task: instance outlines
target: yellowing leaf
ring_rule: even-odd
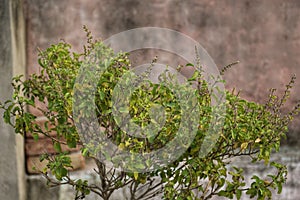
[[[262,139],[258,138],[255,140],[255,143],[259,143],[261,140]]]
[[[233,147],[234,149],[238,148],[239,144],[238,143],[234,143]]]
[[[129,141],[125,141],[125,147],[127,147],[131,145],[131,142]]]
[[[137,180],[138,179],[138,175],[139,173],[138,172],[134,172],[134,179]]]
[[[140,182],[143,184],[146,183],[146,178],[142,178],[141,180],[140,178]]]
[[[123,150],[125,147],[124,143],[120,143],[118,147],[119,147],[120,150]]]
[[[241,144],[241,149],[243,150],[247,148],[248,144],[247,142]]]
[[[44,167],[42,171],[44,172],[42,173],[46,173],[48,170],[46,166],[45,169]]]

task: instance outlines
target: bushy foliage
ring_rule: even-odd
[[[242,194],[259,199],[266,199],[271,198],[271,189],[277,189],[280,194],[287,175],[286,166],[275,162],[270,162],[270,155],[279,150],[281,139],[285,137],[288,125],[299,110],[297,105],[290,113],[282,114],[280,109],[289,96],[290,89],[295,80],[294,76],[288,85],[284,97],[275,96],[275,90],[271,90],[270,96],[264,105],[244,100],[234,92],[226,92],[224,123],[214,146],[210,152],[203,158],[198,155],[205,136],[210,126],[211,114],[212,110],[210,93],[201,73],[196,70],[193,76],[186,80],[188,84],[197,86],[195,92],[199,114],[199,126],[195,137],[185,153],[167,166],[150,172],[138,172],[147,166],[147,160],[138,160],[132,157],[131,172],[118,171],[114,168],[108,168],[99,160],[96,146],[94,152],[81,141],[76,128],[73,107],[74,87],[77,91],[88,90],[88,87],[76,85],[76,78],[80,72],[83,61],[95,48],[99,49],[99,53],[110,60],[100,60],[100,64],[106,65],[107,69],[97,81],[97,90],[95,96],[95,103],[98,110],[85,110],[82,117],[90,112],[96,112],[101,126],[105,131],[106,137],[113,141],[120,150],[127,150],[131,152],[146,153],[161,148],[174,138],[182,120],[180,103],[176,100],[176,96],[165,84],[145,82],[132,93],[129,106],[119,110],[120,114],[129,113],[134,123],[141,127],[146,127],[149,123],[158,124],[165,119],[164,127],[155,135],[145,132],[140,134],[147,136],[139,139],[129,135],[118,126],[118,122],[113,113],[112,98],[115,87],[122,76],[130,70],[130,62],[125,52],[116,54],[101,42],[92,40],[88,31],[88,43],[83,53],[72,53],[69,44],[61,43],[53,45],[39,54],[40,73],[30,75],[27,80],[22,80],[21,76],[15,77],[12,82],[14,93],[12,99],[0,104],[4,112],[4,121],[14,127],[16,133],[24,135],[30,133],[37,141],[40,133],[52,139],[54,147],[58,154],[54,156],[47,154],[42,155],[40,161],[47,160],[48,164],[43,173],[50,185],[68,184],[74,186],[76,193],[76,199],[83,198],[91,192],[98,194],[103,199],[109,199],[118,188],[128,187],[132,199],[150,199],[161,194],[163,199],[209,199],[215,196],[221,196],[240,199]],[[61,144],[66,144],[70,148],[74,148],[78,145],[83,145],[81,151],[84,156],[94,159],[97,167],[95,173],[101,178],[99,183],[89,183],[85,180],[73,180],[69,175],[69,170],[72,164],[67,152],[62,151]],[[275,167],[277,171],[264,177],[253,176],[251,185],[246,185],[242,167],[234,166],[231,159],[237,157],[248,157],[250,162],[254,163],[262,161],[266,167]],[[47,120],[41,127],[36,121],[37,117],[28,111],[29,106],[39,110]],[[150,110],[155,105],[161,105],[166,110],[164,119],[155,118],[156,109]],[[42,102],[45,106],[40,108],[38,102]],[[162,77],[168,79],[166,72]],[[55,178],[49,177],[49,173],[53,174]],[[56,137],[51,136],[54,130]],[[127,95],[119,91],[121,96]],[[182,142],[185,136],[181,135]],[[197,62],[194,67],[199,67]],[[106,159],[112,159],[106,155]],[[119,168],[124,166],[113,166]]]

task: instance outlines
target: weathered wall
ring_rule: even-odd
[[[242,95],[248,99],[263,103],[267,99],[269,87],[278,88],[281,93],[293,73],[300,77],[300,33],[300,1],[296,0],[283,1],[279,0],[269,0],[265,1],[251,0],[234,1],[230,0],[219,1],[215,0],[204,0],[200,1],[192,0],[185,1],[175,0],[157,0],[149,1],[127,0],[90,0],[86,1],[74,0],[51,0],[47,1],[27,0],[27,40],[28,74],[37,70],[37,47],[44,49],[53,43],[63,39],[72,44],[75,49],[80,49],[85,41],[85,34],[82,30],[82,25],[87,25],[96,37],[105,39],[113,34],[133,28],[148,26],[155,26],[168,28],[180,31],[195,39],[204,46],[220,68],[238,59],[241,63],[228,72],[225,76],[228,88],[235,87],[242,90]],[[289,144],[300,144],[299,136],[300,128],[300,117],[292,124],[288,139]],[[300,97],[300,78],[293,91],[291,101],[286,105],[290,108]]]
[[[20,74],[24,74],[25,70],[25,51],[24,30],[23,5],[21,0],[4,0],[0,2],[0,101],[10,99],[12,94],[11,79],[13,75]],[[3,120],[0,120],[0,149],[1,147],[0,156],[0,199],[19,200],[25,200],[25,181],[24,158],[24,154],[23,137],[15,135],[13,129],[7,125],[3,123]],[[1,110],[0,115],[1,117],[3,113]]]
[[[276,191],[272,191],[274,200],[295,200],[299,199],[300,178],[300,157],[299,148],[293,150],[284,148],[281,153],[277,154],[272,159],[285,164],[286,164],[289,172],[287,182],[283,187],[282,194],[277,194]],[[52,188],[50,189],[45,186],[45,182],[41,176],[30,176],[28,180],[28,185],[31,185],[28,188],[28,200],[39,200],[42,196],[43,193],[43,200],[72,200],[74,197],[74,189],[70,186],[65,185],[58,188]],[[267,167],[262,164],[251,164],[248,159],[238,159],[232,161],[232,164],[237,164],[244,169],[246,184],[250,185],[252,181],[251,178],[253,175],[257,175],[261,177],[265,177],[267,173],[274,169]],[[96,176],[92,169],[78,172],[72,172],[71,175],[73,179],[79,178],[83,178],[89,181],[89,183],[98,182],[100,181]],[[125,189],[120,189],[112,195],[111,200],[125,200],[130,199],[128,193]],[[100,198],[93,193],[92,193],[85,198],[87,200],[97,200]],[[225,200],[228,198],[215,197],[211,200]],[[242,200],[249,200],[249,197],[244,194],[243,193]],[[162,198],[153,198],[153,200],[159,200]]]
[[[255,0],[225,0],[221,1],[215,0],[189,0],[185,1],[175,0],[155,0],[149,1],[127,0],[89,0],[85,1],[77,0],[51,0],[47,1],[33,0],[26,0],[27,70],[28,74],[38,70],[37,66],[37,47],[44,49],[51,44],[63,39],[72,44],[78,51],[85,42],[85,34],[82,30],[82,25],[87,25],[96,37],[105,39],[113,34],[133,28],[148,26],[155,26],[173,29],[184,33],[200,42],[206,49],[220,68],[229,63],[237,60],[241,63],[229,71],[225,76],[227,83],[227,88],[235,87],[242,90],[242,96],[248,99],[263,103],[268,95],[268,89],[272,87],[277,88],[281,94],[290,77],[294,73],[300,77],[300,1],[296,0],[267,0],[263,1]],[[278,155],[288,165],[290,174],[282,195],[273,199],[297,199],[300,185],[298,180],[300,176],[299,169],[299,155],[295,149],[290,149]],[[288,144],[296,146],[300,144],[299,134],[300,130],[300,117],[290,126],[291,130],[288,134]],[[292,94],[292,98],[285,108],[290,108],[300,97],[300,79],[298,79]],[[249,175],[265,172],[257,166],[246,165]],[[68,198],[62,195],[68,190],[60,188],[53,198]],[[40,191],[30,187],[30,199],[34,199],[34,191]],[[34,186],[37,180],[33,179],[28,179],[30,185]]]

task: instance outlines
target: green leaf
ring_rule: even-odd
[[[240,200],[242,195],[242,191],[240,190],[236,190],[236,194],[237,200]]]
[[[76,148],[77,142],[76,144],[76,139],[72,137],[72,139],[71,137],[68,141],[67,139],[67,143],[68,147],[72,148]]]
[[[53,149],[59,153],[61,153],[61,146],[59,142],[55,141],[54,140],[53,146],[54,145],[53,147],[55,148]]]
[[[190,63],[188,63],[184,66],[190,66],[194,67],[194,64]]]
[[[257,190],[253,188],[250,188],[246,193],[248,196],[249,194],[251,199],[252,198],[256,196],[257,194]]]
[[[62,180],[62,178],[66,176],[68,171],[67,170],[67,169],[63,167],[59,167],[55,172],[55,175],[58,180]]]
[[[87,156],[89,152],[87,148],[83,148],[82,153],[82,154],[85,158]]]
[[[141,163],[137,164],[134,166],[138,169],[144,169],[145,167],[145,165]]]
[[[192,77],[187,80],[189,81],[195,81],[199,75],[199,71],[197,69],[192,76]]]
[[[219,192],[218,191],[218,196],[228,197],[228,192],[223,190]]]
[[[127,106],[123,107],[121,107],[118,109],[120,113],[129,113],[129,110]]]
[[[39,161],[42,162],[46,159],[48,159],[49,155],[47,154],[44,154],[40,155]]]
[[[39,137],[38,133],[32,133],[32,135],[34,139],[34,141],[38,141]]]

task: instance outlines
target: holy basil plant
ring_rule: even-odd
[[[215,196],[221,196],[231,199],[241,199],[241,195],[247,195],[251,198],[268,199],[272,196],[272,190],[282,191],[282,186],[285,182],[287,174],[286,166],[275,162],[270,162],[270,155],[279,150],[281,139],[285,137],[288,125],[299,110],[298,104],[290,113],[283,114],[280,109],[288,98],[295,79],[293,76],[287,87],[283,97],[278,97],[272,88],[269,97],[264,105],[245,100],[233,91],[225,91],[226,98],[222,104],[226,108],[223,114],[223,123],[218,133],[218,137],[214,139],[214,145],[205,156],[198,156],[205,137],[211,126],[212,114],[211,93],[201,71],[196,69],[194,74],[186,80],[186,85],[175,85],[185,93],[184,87],[188,85],[193,87],[196,101],[191,104],[198,110],[197,122],[198,126],[192,141],[183,153],[175,160],[162,167],[153,168],[153,170],[143,171],[147,166],[147,160],[139,160],[133,156],[127,160],[118,162],[116,166],[107,167],[100,157],[110,161],[119,159],[101,152],[101,148],[105,143],[94,139],[87,144],[80,135],[78,129],[89,129],[89,135],[97,134],[97,130],[84,121],[91,112],[95,115],[103,136],[114,144],[118,150],[142,155],[162,148],[176,137],[180,137],[183,141],[189,134],[187,128],[177,135],[184,118],[182,113],[183,105],[177,98],[176,91],[172,90],[164,83],[171,79],[168,72],[161,75],[162,82],[156,83],[145,81],[138,85],[127,98],[129,104],[125,106],[120,105],[118,112],[114,110],[119,98],[126,96],[118,85],[124,74],[128,73],[131,68],[127,53],[115,53],[100,41],[93,41],[90,32],[86,29],[88,41],[83,53],[71,52],[71,46],[63,42],[53,45],[44,51],[40,51],[38,61],[41,68],[40,72],[30,75],[25,81],[19,75],[11,80],[14,91],[12,99],[1,103],[1,108],[5,111],[3,117],[5,122],[12,126],[17,134],[31,134],[38,141],[40,134],[52,139],[54,149],[58,151],[56,155],[43,154],[39,160],[48,162],[46,168],[41,172],[46,178],[50,186],[65,184],[73,186],[76,199],[81,199],[92,192],[98,195],[100,199],[108,200],[119,188],[127,188],[130,199],[152,199],[156,197],[163,199],[209,199]],[[72,179],[69,173],[72,165],[69,153],[61,148],[62,143],[73,149],[78,145],[82,146],[81,151],[84,157],[95,161],[95,175],[99,177],[99,182],[93,183],[83,179]],[[91,93],[82,92],[91,89],[88,84],[77,85],[78,75],[83,70],[84,62],[96,48],[99,66],[106,65],[105,69],[100,77],[96,77],[94,72],[86,71],[85,78],[91,77],[96,89]],[[261,177],[254,175],[249,185],[245,180],[243,169],[232,161],[237,157],[243,157],[248,158],[249,164],[258,163],[274,169],[271,174]],[[137,129],[142,137],[135,137],[129,134],[120,126],[122,117],[130,116],[130,122],[139,127],[146,127],[151,123],[155,131],[155,123],[162,127],[154,134],[149,134],[148,129]],[[92,94],[94,107],[88,107],[83,100],[81,104],[74,100],[74,95],[78,95],[80,100],[87,98],[84,94]],[[28,111],[30,107],[39,110],[47,121],[43,124],[36,123],[37,116]],[[201,69],[200,63],[187,64],[197,69]],[[122,170],[124,161],[131,170]],[[163,109],[164,115],[155,115]],[[174,150],[181,145],[186,144],[179,142]],[[83,112],[80,106],[87,108]],[[79,104],[74,109],[74,103]],[[73,116],[77,111],[77,118]],[[92,149],[90,144],[95,144]]]

